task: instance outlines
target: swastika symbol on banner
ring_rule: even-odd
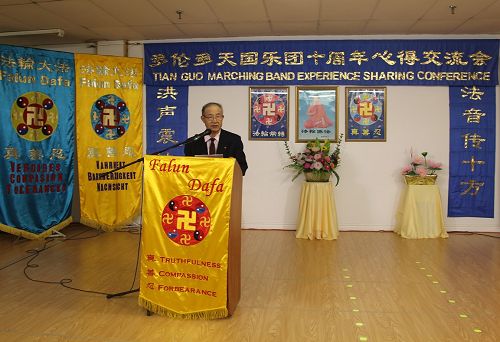
[[[162,217],[162,223],[167,224],[172,224],[174,220],[174,215],[168,213],[164,213]]]
[[[179,241],[183,245],[189,245],[189,243],[191,239],[191,237],[187,234],[182,234],[182,236]]]
[[[211,221],[210,217],[202,217],[200,220],[200,225],[204,227],[209,227],[211,222]]]
[[[130,123],[130,113],[126,102],[116,95],[114,94],[108,94],[102,96],[94,102],[92,107],[90,110],[90,114],[91,124],[96,134],[100,137],[109,140],[116,140],[126,133]]]
[[[193,197],[191,196],[184,196],[182,203],[182,204],[186,206],[190,206],[191,205],[193,201]]]
[[[177,229],[180,230],[190,230],[194,231],[196,228],[196,212],[189,211],[185,210],[179,210],[177,220]]]
[[[18,97],[11,107],[11,119],[12,125],[15,129],[18,135],[24,139],[30,141],[42,141],[51,137],[56,129],[58,124],[58,111],[56,106],[52,99],[46,94],[39,92],[29,92]]]
[[[188,246],[197,244],[204,240],[210,231],[212,219],[208,207],[199,198],[188,195],[179,195],[170,200],[164,208],[161,219],[163,229],[170,240],[179,245]]]

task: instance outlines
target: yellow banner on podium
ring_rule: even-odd
[[[214,319],[228,316],[227,304],[228,246],[231,197],[235,159],[231,158],[204,158],[146,155],[144,161],[144,188],[141,268],[139,304],[151,312],[173,317]]]

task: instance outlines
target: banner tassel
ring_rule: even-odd
[[[23,230],[0,224],[0,230],[20,237],[32,240],[38,240],[43,239],[51,235],[55,231],[59,231],[66,227],[73,222],[72,216],[70,217],[40,234],[35,234],[28,231]]]
[[[186,319],[200,319],[209,320],[227,318],[229,315],[227,308],[196,312],[185,314],[178,313],[161,306],[145,299],[139,296],[139,305],[143,307],[147,310],[154,313],[171,318]]]

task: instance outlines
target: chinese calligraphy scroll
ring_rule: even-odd
[[[147,109],[146,118],[147,154],[154,154],[158,151],[162,151],[172,145],[185,140],[187,135],[188,99],[189,87],[185,86],[146,86],[146,97]],[[183,155],[183,145],[168,151],[168,155]]]
[[[450,166],[448,202],[448,217],[494,217],[495,161],[496,95],[494,87],[464,86],[460,87],[450,87]]]

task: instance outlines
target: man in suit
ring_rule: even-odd
[[[211,134],[199,139],[185,145],[184,150],[184,154],[188,156],[212,154],[222,154],[224,158],[233,157],[237,160],[244,176],[248,167],[245,154],[243,150],[243,144],[240,136],[231,132],[222,129],[222,123],[224,118],[222,104],[211,102],[203,105],[201,119],[207,128],[211,130]]]

